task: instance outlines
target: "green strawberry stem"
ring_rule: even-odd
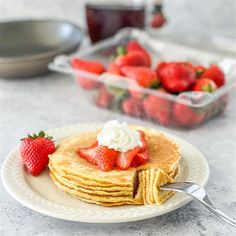
[[[160,84],[159,80],[155,80],[157,81],[153,81],[151,84],[150,88],[154,89],[158,88]]]
[[[51,140],[53,139],[53,137],[46,134],[45,133],[45,132],[41,130],[38,134],[35,134],[35,133],[32,135],[29,134],[27,137],[28,138],[36,139],[39,138],[45,138]],[[25,139],[26,138],[22,138],[21,140]]]
[[[211,85],[212,84],[206,84],[202,86],[203,91],[205,91],[211,93],[214,91]]]
[[[116,50],[117,56],[125,55],[127,52],[126,48],[123,46],[118,46]]]
[[[202,70],[197,70],[196,72],[196,76],[199,77],[205,72]]]

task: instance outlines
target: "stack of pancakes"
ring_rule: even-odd
[[[144,131],[150,155],[148,162],[144,165],[137,167],[133,167],[126,170],[121,170],[117,168],[107,172],[100,171],[96,165],[91,164],[86,160],[80,157],[77,153],[78,148],[90,147],[96,141],[99,131],[91,132],[75,136],[65,140],[59,145],[55,153],[50,156],[49,166],[50,170],[50,175],[52,179],[57,186],[78,199],[91,203],[107,206],[115,206],[127,204],[155,204],[160,205],[172,195],[172,191],[164,191],[157,189],[162,185],[174,181],[179,171],[178,164],[180,157],[179,147],[164,135],[154,130],[138,127],[131,127],[133,128]]]

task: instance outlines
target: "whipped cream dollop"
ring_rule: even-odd
[[[112,120],[112,121],[107,122],[104,126],[102,130],[97,136],[98,144],[100,145],[107,146],[108,148],[116,150],[120,152],[125,152],[130,150],[136,147],[137,146],[141,146],[142,144],[141,140],[140,139],[140,135],[138,131],[132,129],[124,122],[125,123],[120,123],[116,120]]]

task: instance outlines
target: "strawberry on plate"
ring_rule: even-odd
[[[139,148],[141,149],[138,151],[143,152],[147,149],[147,143],[145,137],[145,133],[143,131],[139,130],[138,131],[140,134],[140,139],[142,144]]]
[[[37,134],[38,135],[35,134],[32,136],[29,135],[28,137],[22,139],[20,143],[19,150],[22,160],[27,169],[28,172],[32,175],[36,176],[40,174],[46,167],[49,161],[48,155],[53,153],[55,150],[55,146],[54,142],[51,137],[44,135],[46,134],[42,131]]]
[[[133,161],[134,162],[130,164],[136,166],[137,166],[145,164],[149,158],[149,154],[148,150],[145,150],[145,151],[137,153]]]
[[[78,58],[74,58],[71,60],[71,64],[73,68],[78,69],[95,74],[99,75],[105,72],[105,70],[104,66],[100,63],[96,61],[82,60]],[[83,88],[88,90],[96,88],[99,86],[99,82],[95,80],[87,78],[83,76],[77,76],[77,78],[76,78],[78,82]]]
[[[205,112],[201,110],[197,110],[196,108],[192,108],[184,104],[182,104],[178,102],[176,102],[173,107],[173,119],[175,120],[177,125],[180,125],[189,127],[197,125],[201,123],[205,120],[206,116],[206,114]]]
[[[130,167],[133,160],[136,155],[139,151],[140,149],[139,147],[135,147],[135,148],[126,152],[121,152],[118,157],[116,161],[116,163],[117,167],[118,167],[123,170],[125,170],[129,168]]]
[[[143,100],[143,105],[146,115],[148,118],[160,123],[161,124],[165,126],[168,126],[170,122],[170,117],[172,102],[170,101],[166,98],[162,98],[161,96],[155,95],[149,95],[148,97]],[[166,93],[168,92],[164,89],[162,88],[158,90],[158,91],[162,93]]]
[[[145,164],[148,160],[149,158],[149,154],[146,141],[144,132],[140,130],[138,130],[139,134],[140,134],[140,138],[142,145],[135,148],[124,153],[120,153],[116,161],[116,164],[119,168],[124,170],[129,168],[130,166],[133,167]]]
[[[95,151],[98,145],[98,141],[94,142],[90,147],[86,148],[81,148],[77,150],[77,152],[81,157],[85,159],[92,164],[97,165],[97,161],[95,153]]]
[[[161,83],[166,90],[172,93],[177,93],[189,90],[195,82],[196,81],[196,77],[194,68],[188,64],[181,62],[171,62],[163,64],[157,66],[156,71],[161,82]]]
[[[142,165],[146,163],[149,158],[149,154],[147,144],[145,137],[145,135],[143,131],[139,130],[138,132],[140,133],[140,137],[142,144],[143,145],[139,146],[139,151],[136,155],[132,163],[131,164],[131,165],[136,166]]]
[[[136,81],[140,86],[147,88],[157,88],[159,84],[159,80],[155,72],[156,71],[154,71],[147,67],[141,66],[137,67],[133,66],[125,66],[121,68],[121,70],[124,75],[125,76]]]
[[[217,85],[216,84],[213,80],[206,78],[199,78],[201,79],[197,80],[192,89],[192,91],[200,91],[212,93],[213,92],[217,89]]]
[[[143,131],[138,131],[140,135],[140,139],[142,144],[141,146],[137,146],[130,150],[125,152],[120,152],[102,145],[99,145],[98,141],[94,142],[90,147],[86,148],[80,148],[76,151],[80,157],[85,159],[89,162],[94,165],[97,165],[100,170],[103,171],[108,171],[112,170],[116,165],[120,170],[125,170],[131,167],[145,164],[149,157],[149,153],[147,147],[147,143],[145,137],[145,135]]]
[[[132,168],[133,167],[136,167],[144,164],[148,161],[149,157],[149,154],[147,144],[145,137],[145,133],[143,131],[139,130],[138,131],[140,134],[140,139],[142,144],[143,145],[139,146],[139,150],[138,152],[133,159],[131,163]]]
[[[138,42],[139,41],[133,40],[132,40],[128,42],[127,46],[127,50],[128,52],[135,51],[139,51],[143,52],[145,56],[148,63],[147,62],[147,66],[151,66],[151,58],[149,54],[146,49],[143,48]]]
[[[204,72],[201,76],[201,78],[207,78],[211,79],[215,82],[218,87],[220,87],[224,85],[225,83],[225,77],[224,73],[218,66],[213,64],[214,65],[212,65],[204,71]]]
[[[100,145],[96,146],[95,145],[89,148],[81,148],[77,151],[80,157],[84,158],[92,164],[97,165],[100,170],[103,171],[107,171],[112,170],[115,165],[115,163],[119,154],[119,152],[114,150],[115,149],[109,149],[108,147]]]

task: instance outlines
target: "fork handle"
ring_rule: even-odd
[[[230,224],[235,227],[236,227],[236,221],[229,217],[221,211],[214,206],[214,205],[208,197],[206,199],[202,200],[203,199],[198,199],[196,196],[195,199],[199,200],[203,205],[204,206],[211,212],[216,216],[220,218],[226,222]]]

